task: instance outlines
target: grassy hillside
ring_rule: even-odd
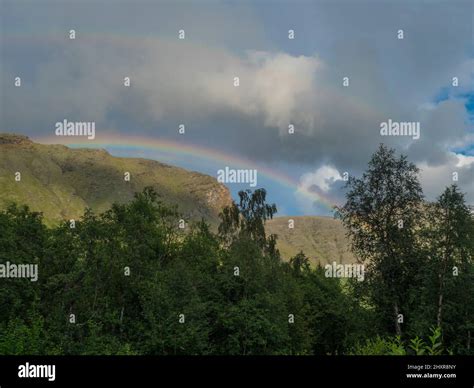
[[[302,250],[310,259],[313,264],[319,263],[324,264],[335,261],[339,263],[354,263],[356,259],[349,250],[349,246],[342,223],[338,220],[327,217],[313,216],[303,216],[299,217],[277,217],[267,223],[267,233],[278,234],[278,248],[285,259],[288,259],[295,255]],[[294,219],[294,229],[288,228],[288,219]]]
[[[228,189],[209,176],[146,159],[114,157],[104,150],[92,149],[71,149],[62,145],[44,145],[35,143],[23,136],[4,134],[0,134],[0,206],[4,207],[12,201],[22,204],[27,204],[34,210],[43,212],[47,223],[52,224],[60,220],[80,217],[86,207],[91,207],[94,211],[101,212],[107,210],[113,202],[125,203],[133,198],[133,194],[148,186],[153,186],[160,195],[165,203],[177,204],[179,212],[193,220],[203,217],[212,224],[217,223],[217,216],[222,207],[230,203],[231,197]],[[129,172],[132,176],[129,182],[124,180],[124,172]],[[21,181],[15,181],[15,172],[21,172]]]

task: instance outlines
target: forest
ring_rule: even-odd
[[[401,355],[473,354],[472,337],[474,331],[474,218],[463,194],[453,181],[432,203],[424,198],[416,166],[390,148],[380,144],[361,177],[350,176],[346,185],[346,202],[334,211],[346,228],[353,252],[365,269],[364,280],[326,276],[324,267],[311,265],[304,252],[284,261],[276,247],[278,236],[265,233],[265,223],[277,213],[276,205],[267,203],[265,189],[240,191],[239,200],[222,210],[218,231],[203,222],[187,224],[185,230],[178,227],[180,216],[177,209],[163,204],[154,188],[147,188],[128,203],[116,204],[100,215],[86,209],[82,218],[72,223],[67,220],[54,227],[45,226],[41,213],[31,211],[24,204],[12,204],[0,214],[0,263],[38,264],[38,282],[16,278],[0,278],[0,354],[9,355]]]

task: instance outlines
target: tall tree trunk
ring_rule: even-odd
[[[438,305],[437,322],[437,326],[441,328],[442,318],[443,299],[443,294],[441,288],[440,290],[438,300]]]
[[[442,321],[443,299],[444,287],[446,271],[447,271],[447,267],[448,259],[450,252],[445,252],[444,258],[442,266],[441,272],[439,275],[439,286],[438,303],[437,324],[438,327],[441,328]]]

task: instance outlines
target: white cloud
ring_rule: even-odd
[[[468,203],[474,203],[474,157],[453,153],[449,153],[446,163],[438,165],[431,165],[425,162],[419,164],[420,172],[420,179],[425,195],[428,200],[435,200],[442,192],[444,188],[453,184],[457,184],[466,195],[466,199]],[[453,173],[457,171],[458,181],[453,181]]]
[[[324,192],[328,192],[331,186],[335,181],[342,180],[342,177],[338,170],[331,166],[323,166],[312,172],[303,174],[300,179],[299,189],[304,190],[310,190],[315,188],[320,190]]]
[[[318,196],[329,197],[335,199],[338,191],[341,194],[339,187],[335,187],[337,182],[342,181],[342,177],[338,170],[332,166],[328,165],[324,165],[312,172],[304,173],[300,178],[299,183],[295,192],[295,197],[299,207],[304,213],[311,214],[323,214],[328,213],[328,209],[318,201]]]
[[[469,166],[474,163],[474,156],[460,154],[456,154],[458,161],[456,165],[458,167],[462,167]]]
[[[323,65],[317,58],[259,51],[249,51],[240,56],[221,48],[210,48],[197,43],[180,42],[176,39],[145,39],[130,46],[129,42],[111,38],[83,42],[65,43],[58,47],[58,53],[47,62],[38,66],[36,83],[30,89],[33,109],[31,114],[57,116],[74,112],[97,121],[105,121],[111,109],[117,108],[120,112],[132,112],[134,119],[148,120],[157,125],[161,120],[176,116],[181,120],[194,120],[227,111],[236,112],[249,117],[263,118],[264,125],[286,130],[290,121],[311,125],[313,118],[309,105],[313,99],[313,84],[315,72]],[[136,97],[125,103],[122,99],[128,91],[121,85],[125,76],[131,77],[131,93]],[[24,105],[26,96],[14,96],[9,102]],[[234,77],[240,77],[240,86],[234,87]],[[42,98],[36,100],[37,92],[41,91]],[[16,115],[13,110],[7,109],[7,114]]]

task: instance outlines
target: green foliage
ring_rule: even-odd
[[[186,234],[179,230],[177,221],[181,217],[174,208],[164,205],[154,190],[147,188],[127,204],[114,204],[110,210],[97,216],[89,209],[72,229],[69,221],[50,229],[43,226],[41,216],[24,208],[12,207],[0,214],[2,259],[28,263],[33,257],[39,264],[39,280],[36,284],[25,280],[9,280],[11,287],[0,289],[0,307],[3,313],[0,317],[0,354],[223,354],[246,355],[273,354],[330,354],[343,353],[363,331],[363,325],[355,324],[365,312],[343,291],[338,279],[327,279],[321,269],[311,270],[307,257],[301,252],[288,263],[281,261],[275,246],[275,236],[265,234],[265,223],[276,211],[275,205],[266,204],[264,191],[242,192],[240,204],[223,210],[223,224],[217,236],[204,221],[193,224]],[[70,323],[71,313],[76,323]]]
[[[374,337],[376,338],[370,338],[366,340],[364,344],[357,344],[352,351],[349,352],[349,354],[354,355],[360,355],[364,356],[371,355],[388,355],[390,351],[390,344],[388,340],[384,339],[379,336]]]
[[[442,329],[444,340],[454,345],[459,349],[468,350],[474,321],[474,308],[471,303],[462,303],[463,300],[471,300],[474,294],[473,258],[474,254],[473,244],[474,238],[474,221],[467,206],[463,195],[455,184],[446,188],[436,202],[426,207],[425,222],[420,235],[420,239],[423,243],[423,252],[426,259],[424,263],[426,269],[419,278],[416,299],[423,302],[415,306],[415,310],[417,324],[412,326],[413,333],[426,331],[434,323]]]
[[[418,336],[410,339],[405,343],[400,336],[382,338],[379,336],[373,339],[369,339],[362,345],[355,346],[351,354],[360,355],[416,355],[420,356],[425,355],[439,355],[443,354],[444,350],[442,342],[441,329],[439,327],[430,329],[431,335],[428,336],[428,343]]]
[[[429,344],[425,346],[425,349],[428,355],[438,355],[442,354],[443,349],[441,335],[441,330],[438,326],[437,328],[432,328],[431,330],[432,334],[428,337],[429,339]]]
[[[403,312],[406,317],[411,310],[410,291],[423,263],[419,258],[418,242],[415,234],[419,219],[423,195],[417,176],[418,170],[416,166],[408,161],[405,156],[396,157],[394,150],[381,145],[372,157],[367,170],[361,178],[351,177],[347,183],[346,203],[337,209],[337,215],[346,227],[353,251],[366,265],[366,281],[360,284],[360,294],[368,294],[372,302],[385,318],[387,328],[394,328],[397,335],[402,335],[401,325],[398,321],[398,315]]]
[[[413,350],[414,351],[416,355],[424,355],[425,353],[424,343],[422,339],[417,336],[414,338],[410,339],[410,341],[409,348]]]
[[[389,351],[388,355],[393,355],[397,356],[398,355],[406,355],[406,351],[403,344],[400,336],[396,336],[394,340],[389,341]]]
[[[219,235],[226,240],[231,236],[246,237],[254,241],[260,247],[270,249],[274,248],[274,242],[271,235],[268,239],[265,233],[265,222],[273,217],[277,210],[275,204],[271,205],[266,203],[266,193],[265,189],[256,189],[253,193],[249,190],[239,192],[240,201],[238,205],[234,203],[230,206],[225,208],[220,215],[221,221],[219,228]]]
[[[43,319],[40,317],[35,317],[36,319],[31,320],[30,324],[26,323],[20,319],[15,318],[4,324],[0,328],[2,334],[0,337],[0,354],[21,355],[27,354],[36,355],[40,355],[42,350],[42,341]]]
[[[367,354],[402,355],[472,354],[471,336],[474,330],[474,289],[474,223],[462,195],[455,186],[448,188],[434,205],[423,202],[414,167],[404,157],[396,158],[393,151],[381,147],[371,160],[368,172],[359,180],[351,178],[347,204],[338,211],[352,238],[354,252],[366,260],[366,282],[326,277],[323,267],[311,267],[304,252],[297,253],[287,262],[282,261],[276,246],[277,236],[266,233],[266,224],[277,212],[276,206],[267,204],[265,189],[241,192],[239,202],[223,209],[218,234],[205,221],[190,223],[185,232],[178,228],[179,213],[176,208],[165,204],[153,189],[146,188],[127,203],[117,203],[99,215],[88,209],[72,229],[69,221],[47,229],[41,214],[13,205],[0,213],[0,262],[39,264],[39,278],[36,283],[26,279],[1,279],[0,298],[0,354],[113,354],[190,355]],[[403,312],[404,320],[393,334],[395,312]],[[401,216],[404,222],[402,229],[396,224]]]

